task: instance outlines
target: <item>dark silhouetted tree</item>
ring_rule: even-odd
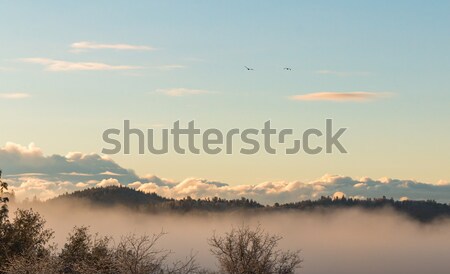
[[[0,258],[2,258],[2,263],[0,267],[0,273],[55,273],[48,269],[56,269],[55,265],[55,261],[52,256],[53,246],[49,245],[49,242],[53,236],[53,231],[45,228],[45,220],[37,213],[30,210],[25,210],[19,209],[15,212],[15,216],[10,222],[9,220],[2,225],[0,239]]]
[[[86,273],[97,273],[106,274],[119,273],[114,255],[114,250],[110,246],[111,239],[107,237],[98,237],[98,235],[94,235],[94,237],[89,233],[89,229],[86,227],[75,227],[73,231],[69,236],[59,256],[61,263],[63,273],[78,273],[82,274]]]
[[[9,198],[4,196],[6,190],[8,190],[8,184],[4,181],[2,179],[2,170],[0,170],[0,205],[1,203],[0,210],[0,225],[7,221],[8,217],[8,207],[7,203],[9,202]]]

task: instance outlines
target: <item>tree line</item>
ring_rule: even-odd
[[[357,199],[355,198],[323,196],[316,200],[306,200],[284,204],[276,203],[272,205],[263,205],[254,200],[243,197],[239,199],[224,199],[219,197],[195,199],[189,196],[182,199],[171,199],[162,197],[154,193],[147,193],[131,188],[124,186],[110,186],[108,187],[95,187],[64,194],[48,201],[45,203],[56,203],[68,200],[81,200],[104,206],[119,205],[150,213],[157,213],[166,211],[183,213],[194,211],[203,211],[220,212],[236,210],[251,210],[256,212],[277,211],[302,211],[309,212],[314,211],[329,212],[335,209],[340,209],[357,208],[365,210],[377,210],[386,208],[390,208],[415,220],[422,222],[430,222],[440,218],[446,218],[450,217],[450,205],[430,200],[419,201],[411,200],[404,200],[400,201],[385,197],[377,198]]]

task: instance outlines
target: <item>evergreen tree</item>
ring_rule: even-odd
[[[9,198],[4,196],[5,191],[8,190],[8,184],[2,180],[2,170],[0,170],[0,205],[1,203],[0,212],[0,225],[7,221],[8,217],[8,207],[7,203],[9,202]]]

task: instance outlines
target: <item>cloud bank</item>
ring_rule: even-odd
[[[183,198],[189,195],[193,198],[220,197],[230,199],[245,197],[253,199],[261,203],[266,204],[293,202],[306,199],[316,199],[322,196],[344,196],[359,198],[380,197],[385,196],[397,199],[410,199],[421,200],[432,199],[442,202],[450,202],[450,185],[448,181],[442,180],[435,184],[424,183],[412,180],[404,180],[387,178],[373,179],[366,177],[357,179],[345,176],[335,175],[326,175],[313,181],[268,181],[253,185],[233,185],[201,178],[188,178],[179,182],[152,175],[140,176],[130,169],[123,168],[110,158],[96,154],[85,154],[78,152],[71,152],[64,156],[60,155],[47,156],[40,148],[32,144],[26,147],[13,143],[8,143],[0,149],[0,167],[4,172],[5,178],[19,199],[36,196],[41,199],[47,199],[63,193],[95,186],[125,185],[146,192],[153,192],[165,197],[174,198]]]
[[[135,184],[132,186],[145,192],[154,192],[165,197],[178,198],[189,196],[196,198],[212,197],[216,196],[229,199],[244,197],[254,199],[261,203],[266,204],[294,202],[307,199],[317,199],[324,196],[363,198],[388,196],[397,199],[415,199],[419,200],[434,199],[443,202],[449,202],[450,198],[450,185],[438,185],[423,183],[411,180],[403,180],[386,178],[382,179],[361,178],[355,179],[350,177],[335,175],[326,175],[318,179],[306,182],[296,181],[279,181],[275,182],[269,181],[254,185],[232,185],[223,184],[219,185],[208,181],[206,179],[188,178],[177,184],[168,186],[157,185],[153,183]]]

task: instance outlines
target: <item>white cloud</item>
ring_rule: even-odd
[[[3,151],[9,154],[19,154],[24,156],[41,157],[43,156],[43,152],[41,148],[37,147],[34,143],[31,143],[27,146],[23,146],[19,144],[16,144],[12,142],[7,142],[5,146],[1,148],[0,147],[0,152]]]
[[[157,93],[161,93],[168,96],[175,97],[179,97],[189,95],[196,95],[212,93],[210,91],[197,89],[177,88],[171,88],[169,89],[160,89],[156,90]]]
[[[117,65],[111,65],[103,63],[89,62],[73,62],[43,58],[25,58],[20,60],[27,63],[31,63],[43,65],[47,71],[51,71],[55,72],[60,71],[101,71],[122,70],[127,70],[138,69],[142,68],[137,66]]]
[[[63,172],[59,174],[63,175],[76,176],[92,176],[93,174],[82,173],[74,172]]]
[[[109,178],[110,179],[105,179],[100,182],[97,184],[95,185],[98,187],[117,186],[121,186],[121,185],[117,179]]]
[[[107,171],[100,173],[100,175],[115,176],[122,176],[122,174],[120,174],[108,171]]]
[[[3,99],[13,99],[11,100],[18,99],[23,99],[31,97],[31,95],[27,93],[0,93],[0,98]]]
[[[332,175],[326,175],[318,179],[309,182],[291,181],[264,182],[254,185],[233,185],[233,186],[211,182],[205,179],[193,178],[186,179],[172,186],[168,185],[158,185],[154,183],[146,183],[133,186],[144,192],[153,192],[165,197],[179,199],[188,196],[195,198],[203,198],[216,196],[229,199],[233,199],[243,197],[254,199],[264,204],[293,202],[306,199],[316,199],[322,196],[342,197],[342,196],[358,198],[387,196],[399,199],[407,195],[416,199],[436,199],[442,201],[448,201],[450,194],[450,186],[443,187],[411,181],[399,180],[390,179],[387,183],[367,178],[357,180],[347,177]],[[406,183],[410,186],[407,188],[401,187]]]
[[[155,48],[148,46],[137,45],[123,44],[105,44],[93,42],[85,41],[79,41],[81,42],[76,42],[71,44],[71,49],[72,47],[73,51],[78,52],[88,50],[108,49],[117,50],[125,50],[144,51],[148,51],[155,50]]]
[[[360,91],[355,92],[320,92],[304,94],[296,95],[289,97],[290,100],[299,101],[332,101],[343,102],[350,101],[359,102],[370,101],[390,96],[390,94],[386,93],[379,93]]]
[[[138,181],[133,183],[127,185],[127,186],[132,188],[137,189],[142,186],[142,183]]]
[[[76,190],[76,187],[72,183],[64,181],[50,181],[34,177],[22,177],[15,180],[8,179],[9,191],[14,191],[15,196],[20,200],[27,198],[35,198],[42,200],[46,200],[62,194],[66,192],[70,192]]]
[[[358,183],[353,186],[354,187],[356,188],[363,187],[367,186],[366,183],[362,182],[360,183]]]

